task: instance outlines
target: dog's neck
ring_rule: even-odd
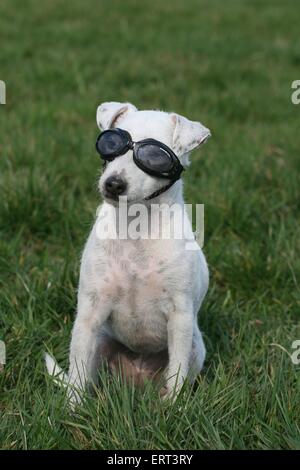
[[[183,183],[181,179],[180,179],[174,183],[168,190],[156,197],[148,201],[144,201],[145,205],[150,208],[152,204],[166,204],[170,206],[174,204],[179,204],[183,205],[184,201],[183,200]]]

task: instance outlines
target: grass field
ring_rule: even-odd
[[[299,129],[300,107],[291,103],[291,82],[300,78],[299,4],[295,1],[219,0],[81,1],[2,0],[0,6],[0,77],[7,85],[7,105],[0,105],[0,214],[1,228],[0,251],[0,337],[7,346],[7,364],[0,376],[0,447],[6,449],[275,449],[300,449],[300,367],[291,362],[292,342],[300,337],[300,224],[300,136]],[[199,319],[208,351],[206,366],[195,391],[188,390],[171,406],[161,402],[150,388],[142,395],[134,390],[106,381],[97,398],[88,397],[84,406],[71,416],[65,409],[63,392],[55,388],[45,373],[43,353],[47,348],[66,367],[71,328],[75,310],[80,255],[100,199],[95,187],[101,166],[94,149],[96,134],[95,111],[98,103],[109,100],[132,102],[141,108],[156,108],[175,111],[195,120],[199,119],[213,131],[213,137],[201,152],[195,152],[192,166],[184,175],[186,202],[205,203],[206,230],[204,250],[210,267],[211,279],[210,289]]]

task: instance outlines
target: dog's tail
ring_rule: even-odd
[[[69,382],[68,377],[68,375],[61,369],[57,363],[54,358],[47,353],[45,353],[45,357],[46,367],[48,372],[53,378],[56,385],[67,387]]]

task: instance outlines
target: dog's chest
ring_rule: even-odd
[[[165,348],[167,343],[167,315],[172,308],[172,287],[169,282],[171,275],[167,246],[163,254],[160,246],[158,250],[155,243],[137,243],[134,247],[130,244],[117,247],[111,245],[109,249],[114,250],[114,254],[108,255],[108,268],[103,280],[103,289],[108,291],[113,301],[113,306],[107,324],[114,336],[133,350],[148,352],[154,352]]]

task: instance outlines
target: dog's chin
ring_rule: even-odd
[[[119,200],[114,198],[110,196],[105,193],[103,193],[101,192],[102,197],[105,202],[116,207],[119,205]]]
[[[119,196],[117,199],[104,192],[101,191],[101,194],[104,201],[109,204],[115,206],[113,207],[118,207],[119,205]],[[145,202],[143,198],[141,197],[131,196],[126,194],[126,195],[122,196],[127,198],[127,200],[126,200],[128,205],[137,203],[141,203]]]

